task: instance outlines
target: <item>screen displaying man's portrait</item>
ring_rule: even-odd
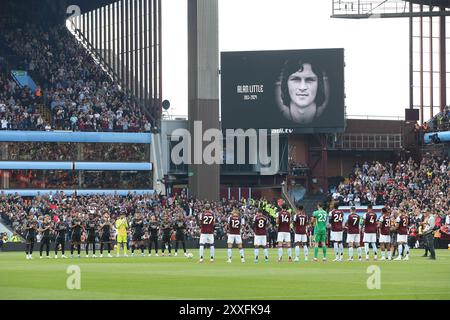
[[[311,58],[298,56],[294,59],[290,59],[286,60],[280,74],[280,80],[275,85],[275,94],[276,104],[285,119],[300,124],[310,124],[319,118],[324,112],[329,101],[330,89],[328,78],[325,71],[320,65]]]
[[[328,133],[343,132],[345,127],[344,59],[344,49],[305,49],[301,50],[226,52],[221,54],[221,102],[222,128],[261,129],[269,129],[287,133]]]

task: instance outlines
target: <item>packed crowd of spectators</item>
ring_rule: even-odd
[[[74,217],[78,216],[83,220],[87,220],[90,213],[94,213],[98,219],[105,213],[109,213],[113,220],[124,214],[131,220],[136,213],[142,213],[147,222],[152,214],[162,219],[167,213],[174,218],[180,213],[185,213],[187,225],[186,235],[188,239],[198,239],[200,235],[200,229],[197,222],[197,217],[203,210],[206,202],[187,198],[184,194],[170,197],[155,195],[145,195],[129,194],[125,196],[109,195],[69,196],[61,192],[56,194],[42,195],[31,198],[22,197],[18,195],[9,195],[1,194],[0,199],[0,216],[10,224],[14,230],[22,234],[24,231],[23,227],[29,213],[41,224],[45,215],[50,215],[54,221],[61,219],[69,224]],[[234,200],[209,203],[216,216],[216,224],[215,235],[217,239],[224,239],[226,235],[226,223],[228,216],[234,208],[240,208],[245,221],[251,221],[256,211],[259,201],[251,205],[246,204],[245,200],[240,201]],[[253,231],[249,223],[246,223],[243,230],[243,238],[246,239],[253,236]]]
[[[426,211],[435,213],[438,227],[450,222],[450,200],[449,187],[450,169],[447,155],[427,155],[418,163],[412,160],[383,164],[379,162],[356,164],[352,173],[330,193],[329,204],[330,209],[336,201],[342,206],[365,206],[369,204],[389,207],[394,218],[401,208],[410,215],[412,235],[420,234],[420,224]],[[187,239],[198,239],[200,229],[196,218],[203,210],[206,202],[186,197],[185,193],[168,197],[159,195],[145,195],[129,194],[125,196],[102,195],[82,196],[68,196],[62,193],[25,198],[18,195],[0,195],[0,214],[19,232],[23,232],[23,226],[27,213],[33,213],[35,219],[41,222],[45,214],[50,214],[54,220],[61,219],[68,222],[75,216],[80,215],[82,219],[87,219],[89,213],[93,212],[98,218],[105,213],[109,213],[114,220],[123,212],[131,220],[135,213],[140,212],[148,220],[152,214],[160,218],[168,214],[174,217],[180,213],[184,214],[187,220]],[[274,233],[275,212],[280,210],[279,198],[269,202],[265,198],[257,200],[252,199],[230,200],[222,199],[222,201],[209,203],[216,217],[215,235],[217,239],[224,239],[226,235],[226,221],[233,209],[238,209],[246,222],[243,228],[243,239],[254,237],[251,222],[258,208],[266,212],[270,220],[269,235]],[[313,212],[307,212],[310,216]]]
[[[450,131],[450,106],[446,106],[443,112],[441,112],[432,119],[429,132]]]
[[[43,86],[47,104],[50,108],[52,115],[51,129],[62,130],[87,131],[113,131],[134,132],[151,131],[151,124],[141,111],[140,107],[133,102],[95,61],[88,52],[64,26],[46,30],[34,25],[26,25],[19,28],[2,30],[3,39],[9,47],[21,60],[25,69]],[[13,117],[10,120],[10,129],[21,129],[17,118]],[[40,126],[35,128],[45,127],[45,123]],[[35,129],[30,126],[26,129]],[[5,89],[1,88],[2,94]],[[32,93],[27,93],[32,97]],[[27,108],[27,104],[22,107]]]
[[[28,87],[21,88],[12,80],[7,77],[5,73],[0,72],[0,130],[49,130],[50,126],[44,119],[37,109],[38,99],[30,90]]]
[[[70,143],[25,142],[21,143],[0,143],[0,155],[2,155],[2,159],[6,159],[12,161],[103,161],[118,162],[122,161],[131,162],[140,162],[149,161],[150,158],[146,148],[148,149],[148,145],[138,144],[124,144],[86,143],[80,144]]]
[[[376,161],[372,163],[356,164],[353,171],[332,193],[332,199],[343,205],[385,205],[392,207],[408,206],[409,211],[419,211],[427,208],[434,211],[448,211],[450,203],[450,193],[448,192],[450,176],[450,168],[448,156],[444,155],[432,155],[428,153],[423,158],[419,164],[411,159],[407,161],[400,161],[396,163],[381,163]]]
[[[333,190],[330,195],[330,200],[346,206],[382,205],[391,208],[391,212],[394,218],[401,208],[410,216],[410,228],[414,234],[419,235],[421,230],[420,223],[424,218],[424,213],[428,211],[436,215],[436,220],[439,227],[450,222],[450,165],[448,156],[444,154],[431,154],[427,153],[418,164],[410,158],[408,161],[400,161],[396,163],[381,163],[376,161],[372,163],[356,164],[352,173]],[[446,229],[446,235],[450,238],[450,229]]]
[[[12,170],[8,172],[9,176],[9,187],[13,189],[79,189],[136,189],[152,189],[152,180],[150,175],[141,172],[133,171],[78,171],[56,170]],[[0,171],[0,177],[5,173]]]

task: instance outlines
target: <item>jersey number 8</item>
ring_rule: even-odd
[[[265,224],[265,221],[263,220],[259,220],[258,222],[258,226],[259,228],[263,228]]]

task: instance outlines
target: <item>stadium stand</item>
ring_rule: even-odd
[[[450,168],[448,156],[439,154],[428,154],[418,163],[411,159],[394,163],[366,162],[362,164],[355,164],[353,172],[337,186],[331,188],[327,207],[331,207],[336,200],[343,206],[363,207],[369,204],[386,206],[392,209],[392,215],[401,208],[408,212],[411,222],[410,227],[420,231],[419,223],[423,218],[424,210],[431,210],[439,216],[438,226],[444,226],[450,207],[450,196],[448,192],[450,177]],[[174,217],[181,212],[186,216],[188,224],[188,239],[198,239],[199,229],[195,216],[203,211],[205,202],[187,197],[184,193],[168,197],[159,195],[145,195],[129,194],[125,196],[102,195],[80,196],[68,196],[61,192],[52,196],[44,195],[33,198],[2,194],[0,201],[0,213],[3,219],[9,223],[15,231],[21,233],[27,214],[32,212],[35,220],[42,221],[44,215],[49,214],[54,220],[61,219],[68,222],[76,215],[86,220],[91,209],[99,216],[106,212],[113,218],[124,212],[130,220],[137,212],[142,212],[147,220],[152,214],[161,217],[168,213]],[[216,239],[223,239],[226,234],[226,220],[233,208],[238,208],[246,221],[251,222],[258,207],[264,210],[274,223],[274,217],[279,209],[280,202],[275,199],[269,202],[265,199],[251,200],[229,200],[223,199],[223,201],[211,203],[216,216]],[[246,223],[243,232],[243,239],[252,238],[253,232],[250,223]],[[307,214],[312,215],[311,209],[307,209]]]
[[[10,77],[3,73],[0,79],[1,86],[0,99],[2,129],[17,130],[49,130],[96,131],[147,132],[151,131],[151,124],[136,104],[132,103],[130,99],[91,56],[88,52],[64,26],[49,29],[39,26],[26,24],[20,27],[12,27],[4,28],[0,41],[6,44],[8,50],[15,58],[10,64],[17,69],[22,69],[30,74],[42,88],[32,92],[27,87],[19,88]],[[51,125],[44,122],[45,115],[38,112],[37,104],[43,99],[45,107],[42,111],[51,113]]]
[[[428,121],[429,127],[429,132],[435,132],[450,131],[450,106],[446,106],[443,112],[441,112]]]
[[[88,143],[84,144],[79,156],[78,153],[77,144],[67,143],[56,143],[37,142],[33,143],[7,143],[7,147],[4,156],[1,148],[0,155],[2,155],[2,159],[13,161],[68,161],[72,160],[95,161],[103,161],[114,162],[118,161],[143,162],[148,158],[144,145],[136,144],[92,144]]]

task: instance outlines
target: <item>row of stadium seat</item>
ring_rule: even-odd
[[[5,110],[5,114],[0,115],[2,129],[41,130],[105,131],[113,131],[134,132],[151,130],[151,123],[142,112],[109,76],[94,60],[87,51],[64,26],[47,30],[42,27],[27,24],[23,26],[3,28],[0,39],[16,57],[22,63],[14,66],[28,72],[43,90],[43,96],[40,90],[38,95],[26,88],[19,88],[4,72],[0,81],[0,113],[2,104]],[[44,119],[37,111],[36,104],[43,99],[52,116],[52,123],[45,123]]]

